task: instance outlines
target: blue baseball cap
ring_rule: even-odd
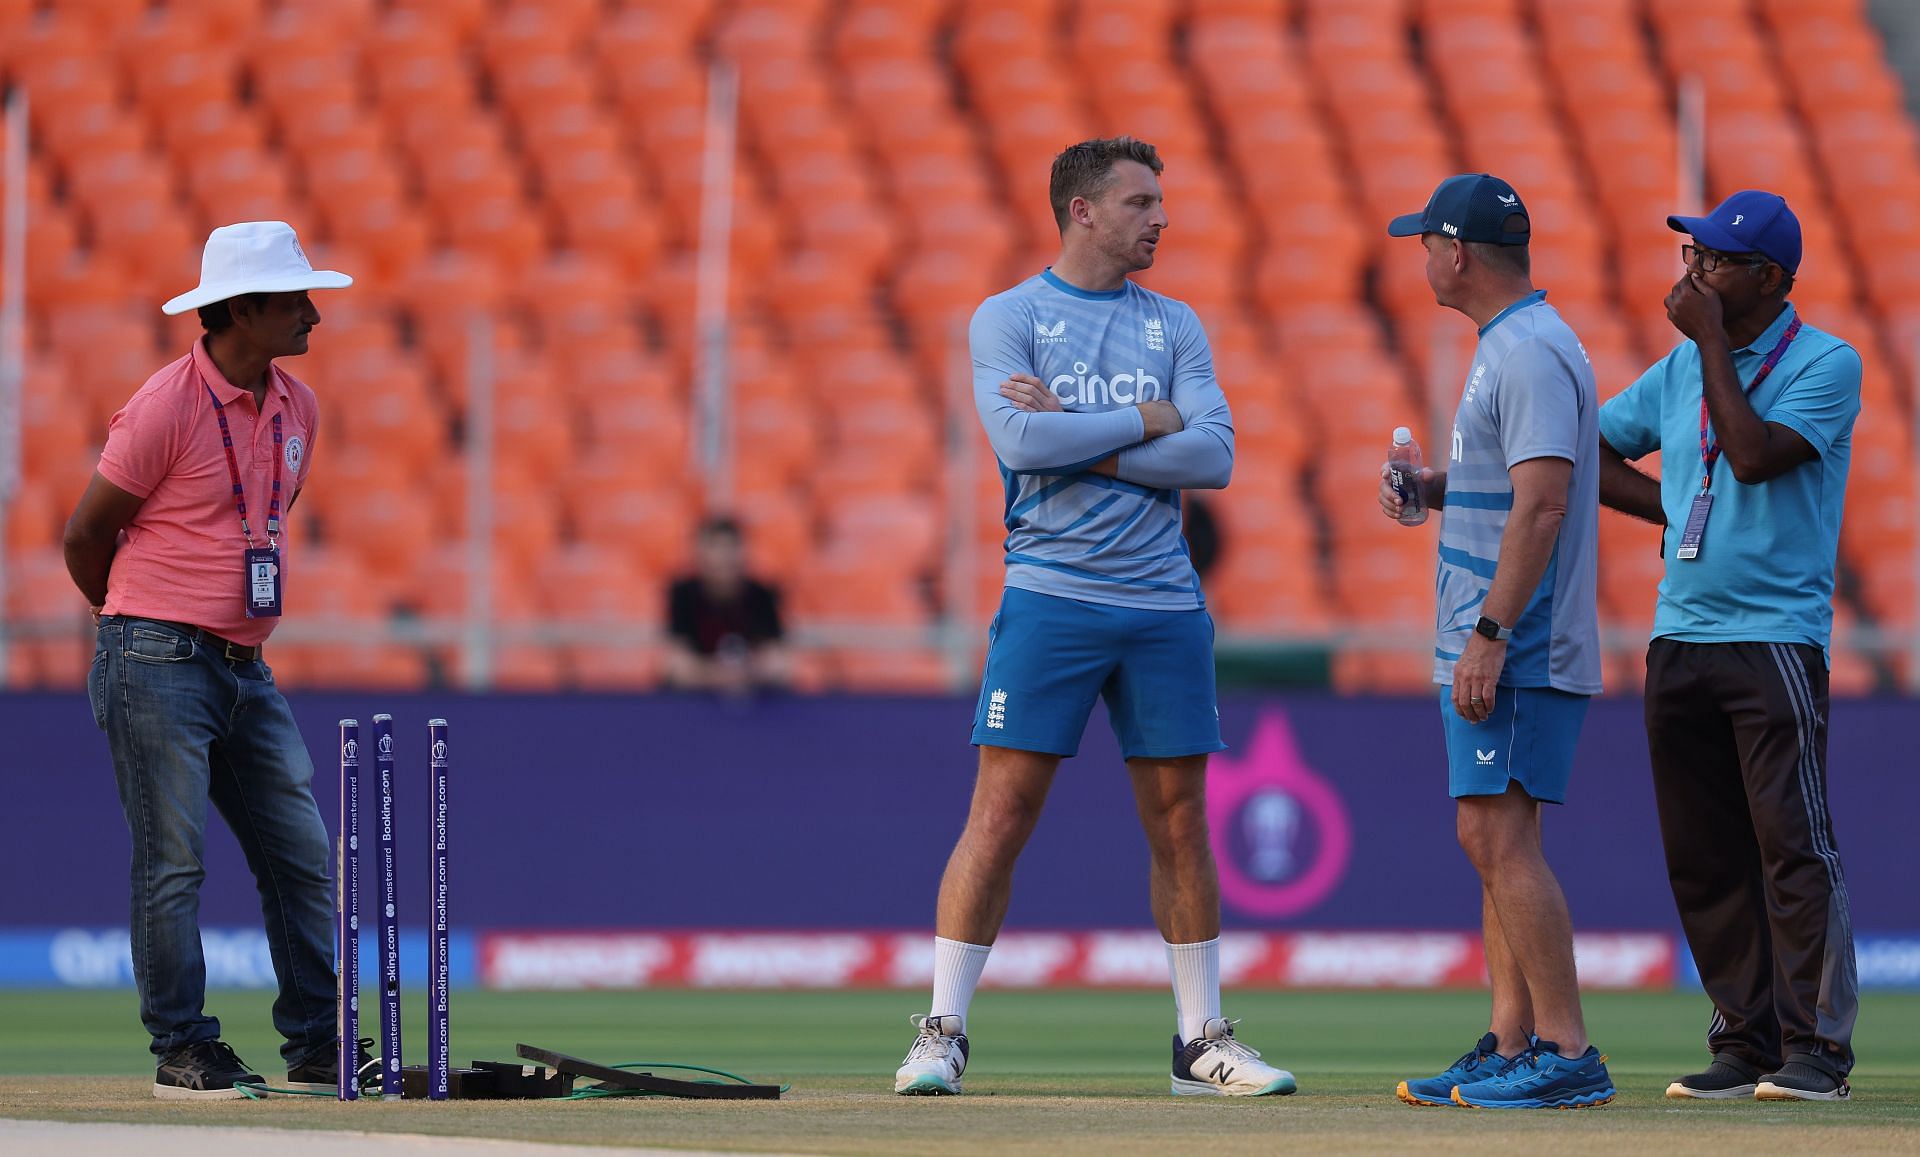
[[[1704,217],[1672,215],[1667,218],[1667,225],[1675,231],[1688,234],[1705,247],[1729,253],[1757,253],[1780,265],[1790,274],[1795,274],[1802,257],[1802,236],[1799,221],[1782,196],[1759,190],[1744,190],[1731,195]]]
[[[1530,227],[1514,232],[1505,230],[1506,220],[1513,214],[1529,216],[1517,193],[1509,183],[1489,173],[1450,176],[1438,186],[1422,212],[1395,217],[1388,225],[1388,235],[1399,237],[1438,233],[1464,241],[1506,245],[1527,245],[1530,239]]]

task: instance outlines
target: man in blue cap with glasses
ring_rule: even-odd
[[[1705,217],[1668,217],[1669,227],[1692,236],[1682,250],[1687,270],[1665,299],[1669,319],[1685,340],[1601,410],[1603,504],[1663,526],[1664,569],[1647,663],[1645,717],[1668,872],[1681,921],[1713,1010],[1707,1034],[1710,1065],[1669,1085],[1675,1099],[1846,1100],[1858,990],[1848,898],[1826,800],[1828,669],[1836,554],[1854,423],[1861,405],[1862,360],[1850,345],[1805,323],[1788,299],[1803,254],[1799,221],[1780,195],[1751,190],[1735,193]],[[1626,462],[1663,450],[1660,479],[1644,476]]]

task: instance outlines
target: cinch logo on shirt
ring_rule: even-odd
[[[1139,367],[1132,373],[1121,373],[1108,378],[1099,375],[1087,376],[1089,368],[1086,362],[1075,362],[1073,374],[1060,374],[1051,379],[1049,387],[1063,403],[1096,404],[1114,403],[1129,404],[1161,399],[1162,382]]]

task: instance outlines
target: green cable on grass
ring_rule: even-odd
[[[239,1083],[233,1086],[249,1100],[265,1100],[271,1095],[337,1098],[337,1091],[324,1091],[293,1089],[274,1087],[265,1084]]]
[[[666,1062],[627,1062],[609,1066],[618,1069],[668,1069],[706,1073],[726,1080],[697,1080],[690,1083],[709,1084],[724,1084],[729,1082],[742,1085],[755,1084],[751,1080],[726,1071],[701,1066]],[[243,1083],[233,1086],[249,1100],[264,1100],[273,1095],[337,1098],[337,1092],[281,1088],[260,1084]],[[557,1100],[581,1100],[615,1097],[637,1096],[641,1097],[668,1096],[673,1094],[646,1090],[609,1088],[598,1086],[579,1090]],[[791,1084],[783,1084],[778,1087],[783,1094],[791,1090]]]
[[[709,1084],[725,1084],[729,1082],[744,1085],[757,1083],[748,1079],[726,1071],[701,1066],[666,1062],[626,1062],[608,1066],[617,1069],[669,1069],[705,1073],[727,1080],[697,1080],[690,1083]],[[611,1088],[596,1086],[573,1092],[561,1100],[576,1100],[636,1096],[641,1097],[672,1096],[673,1094],[646,1090]],[[783,1094],[791,1090],[791,1084],[783,1084],[778,1087]]]

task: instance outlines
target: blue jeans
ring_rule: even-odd
[[[132,836],[130,953],[142,1011],[155,1055],[221,1035],[219,1021],[204,1012],[206,973],[198,920],[208,800],[235,834],[257,883],[279,989],[272,1015],[290,1065],[330,1043],[337,1033],[329,838],[311,786],[314,764],[265,662],[231,662],[174,626],[144,619],[111,616],[101,621],[88,688],[95,721],[108,735],[122,807]]]

